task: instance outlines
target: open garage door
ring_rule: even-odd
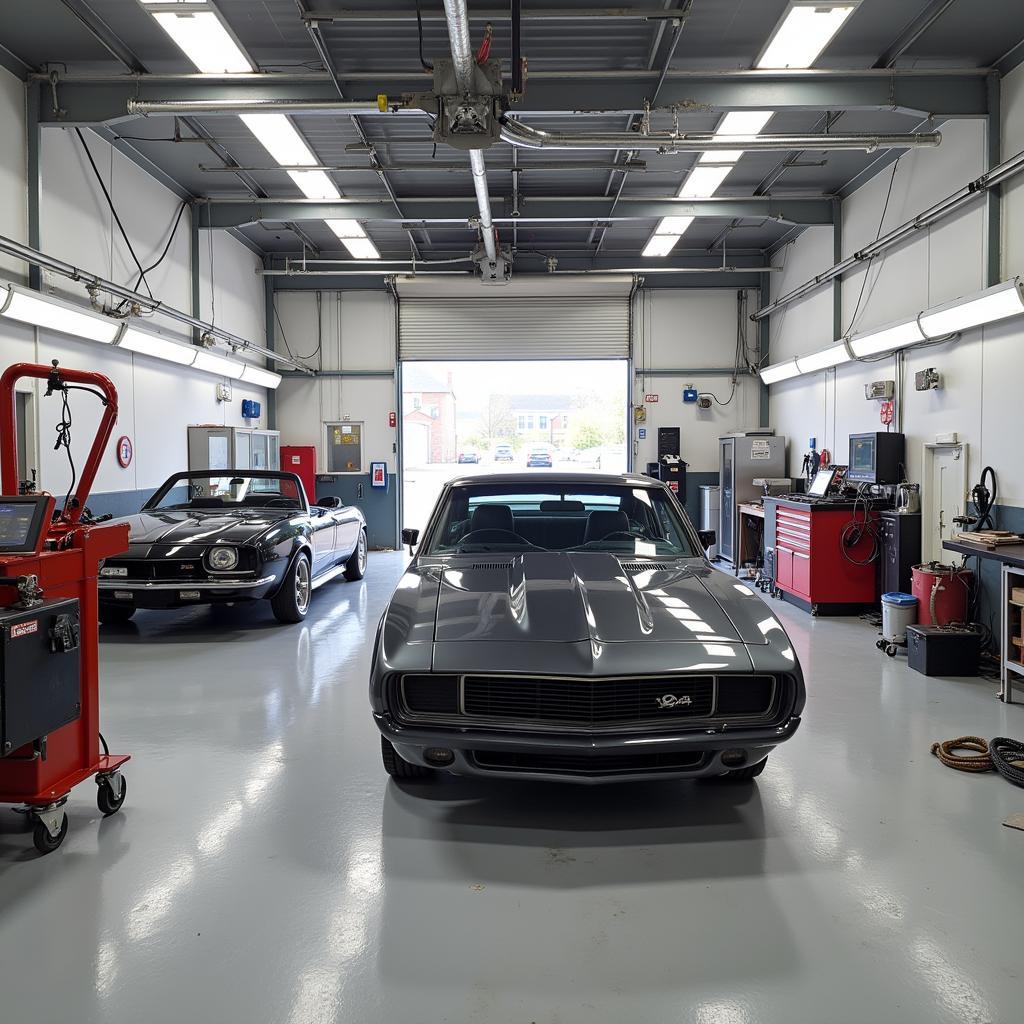
[[[590,359],[625,359],[629,357],[629,294],[633,283],[630,277],[608,279],[566,278],[514,281],[505,286],[485,287],[461,275],[457,281],[436,277],[399,280],[399,358],[404,361]]]

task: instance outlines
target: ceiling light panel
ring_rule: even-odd
[[[211,5],[189,4],[187,10],[180,12],[161,9],[151,11],[152,16],[201,73],[210,74],[239,73],[254,71],[254,67]]]
[[[716,139],[732,136],[750,136],[759,134],[775,112],[771,111],[732,111],[725,115],[714,134]],[[734,163],[744,154],[742,149],[735,150],[722,150],[706,152],[701,155],[698,163]]]
[[[771,384],[797,376],[801,373],[797,363],[796,359],[786,361],[765,367],[760,370],[760,376],[764,384]]]
[[[680,236],[675,234],[655,234],[650,239],[642,252],[642,256],[648,258],[667,257],[677,242]]]
[[[699,164],[690,173],[677,195],[682,198],[704,198],[712,196],[733,168],[731,164],[725,166],[706,164]]]
[[[121,328],[120,322],[51,296],[46,296],[10,285],[6,297],[0,291],[0,315],[30,325],[59,332],[78,338],[109,344],[115,340]]]
[[[162,337],[142,331],[127,325],[118,343],[119,348],[182,365],[192,365],[197,353],[196,348],[175,343]]]
[[[850,338],[850,348],[855,356],[862,357],[882,353],[924,341],[925,337],[916,317],[861,333]]]
[[[270,114],[246,114],[240,115],[243,122],[256,137],[277,163],[283,166],[314,166],[317,162],[307,144],[290,120],[283,114]]]
[[[975,294],[959,298],[922,314],[920,318],[920,326],[928,337],[939,337],[1024,313],[1024,296],[1020,280],[1015,278]]]
[[[381,258],[379,252],[373,242],[368,238],[354,239],[356,238],[343,238],[342,243],[346,248],[354,259],[369,260],[376,260]]]
[[[844,3],[805,2],[801,0],[794,0],[780,21],[756,65],[757,69],[805,69],[811,67],[858,5],[859,1]]]
[[[662,218],[657,227],[655,233],[661,235],[672,234],[680,237],[689,227],[695,218],[692,216],[671,216]]]
[[[804,374],[830,368],[849,361],[851,357],[844,343],[841,343],[805,356],[798,357],[797,361],[800,373]]]
[[[326,222],[328,226],[339,239],[349,239],[366,238],[366,233],[358,221],[346,219],[328,219]]]

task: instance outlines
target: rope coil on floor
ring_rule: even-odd
[[[1002,776],[1015,785],[1024,787],[1024,743],[1016,740],[1002,737],[996,737],[990,743],[990,755],[993,766]]]
[[[968,772],[986,772],[994,770],[993,758],[991,754],[989,744],[983,738],[975,736],[962,736],[954,739],[932,743],[931,752],[945,766],[956,770]],[[964,750],[976,751],[971,754],[956,753]],[[1022,782],[1024,786],[1024,772],[1021,772]]]

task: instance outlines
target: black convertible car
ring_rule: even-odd
[[[796,732],[806,696],[801,669],[783,626],[750,587],[710,566],[703,554],[704,544],[666,484],[641,476],[521,473],[459,478],[446,485],[378,629],[370,682],[372,713],[382,735],[383,766],[391,776],[408,780],[440,770],[469,775],[526,777],[594,782],[630,779],[717,776],[741,781],[759,775],[771,750]],[[415,546],[418,531],[405,530],[403,540]]]
[[[202,604],[268,599],[276,617],[282,622],[295,623],[305,618],[313,589],[342,573],[351,581],[363,578],[368,548],[363,512],[331,496],[310,507],[299,477],[283,472],[227,469],[177,474],[166,481],[137,514],[121,520],[130,524],[129,552],[104,561],[99,578],[99,619],[106,623],[128,621],[138,608],[160,609]]]

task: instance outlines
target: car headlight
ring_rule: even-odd
[[[209,553],[208,560],[211,569],[218,571],[223,571],[230,570],[236,567],[238,563],[238,553],[236,549],[232,547],[213,547]]]

